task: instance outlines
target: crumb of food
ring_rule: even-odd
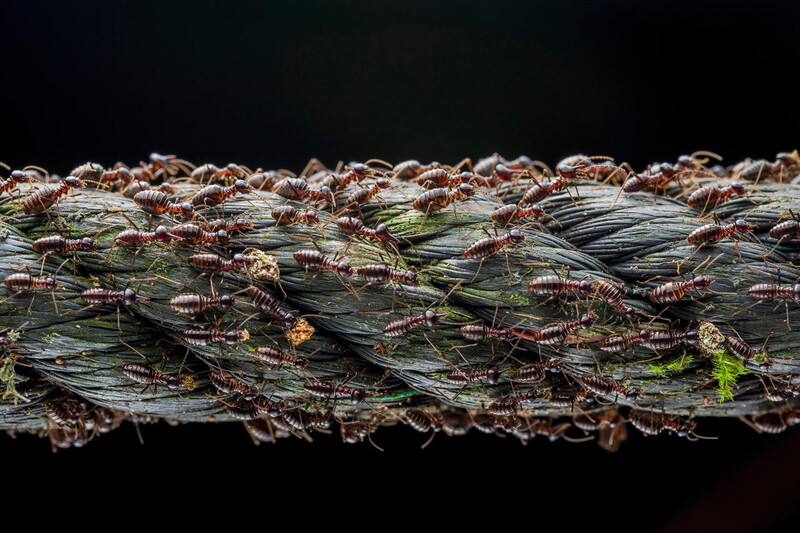
[[[260,250],[254,250],[248,254],[247,271],[248,276],[254,280],[267,280],[277,282],[280,280],[280,273],[277,261],[274,257]]]
[[[312,337],[315,331],[314,327],[304,319],[300,318],[296,327],[286,333],[287,338],[292,345],[292,346],[296,346],[309,339]]]

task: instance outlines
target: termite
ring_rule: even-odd
[[[418,160],[408,160],[398,164],[393,168],[394,178],[402,180],[411,180],[416,178],[421,174],[435,168],[440,168],[441,164],[437,162],[433,162],[427,165],[422,165]]]
[[[565,322],[555,322],[547,325],[537,330],[532,330],[532,340],[540,344],[549,345],[559,344],[565,341],[568,336],[577,329],[588,329],[594,324],[594,316],[590,314],[584,314],[579,319]]]
[[[782,433],[788,427],[796,425],[800,422],[800,411],[795,409],[782,413],[770,413],[754,416],[752,420],[754,426],[759,430],[765,433],[774,434]]]
[[[780,285],[776,284],[760,283],[752,286],[748,288],[748,294],[752,297],[764,301],[772,300],[778,297],[786,299],[790,299],[797,303],[800,303],[800,283],[792,285]]]
[[[438,313],[432,310],[426,310],[423,314],[412,317],[407,317],[396,320],[389,323],[383,328],[383,335],[390,337],[396,337],[406,335],[415,327],[423,323],[429,327],[433,328],[441,317],[447,316],[447,313]]]
[[[215,254],[201,254],[193,254],[187,260],[190,266],[203,272],[212,273],[227,271],[239,268],[245,268],[248,262],[248,258],[243,254],[235,254],[231,260],[227,260]]]
[[[284,198],[292,200],[304,200],[306,199],[316,201],[323,199],[333,204],[334,200],[333,194],[330,188],[325,185],[318,190],[310,189],[307,182],[301,179],[295,178],[286,178],[273,188],[273,192]]]
[[[317,270],[329,270],[334,271],[344,277],[350,277],[353,273],[353,269],[347,262],[333,260],[316,250],[306,250],[295,251],[293,255],[294,260],[306,269]]]
[[[352,209],[354,209],[368,202],[382,190],[388,188],[390,184],[389,180],[385,178],[379,178],[371,187],[360,189],[352,193],[345,201],[345,207]]]
[[[118,245],[128,247],[139,246],[151,242],[169,243],[173,241],[182,239],[177,235],[173,234],[164,226],[158,226],[155,231],[149,232],[143,232],[134,229],[126,230],[115,236],[114,245]]]
[[[245,167],[231,163],[224,167],[219,168],[212,164],[204,164],[194,169],[191,174],[192,180],[199,183],[220,181],[230,177],[239,179],[243,179],[253,172]]]
[[[800,239],[800,223],[795,216],[790,220],[780,222],[770,229],[768,234],[771,238],[778,239],[787,238],[791,240]]]
[[[535,295],[551,297],[560,295],[568,291],[572,291],[585,296],[592,294],[594,288],[592,283],[588,280],[572,280],[560,276],[556,274],[537,276],[528,282],[528,290]]]
[[[463,337],[474,342],[479,342],[487,338],[495,338],[499,340],[508,340],[511,336],[511,331],[505,327],[488,327],[482,324],[467,324],[460,327],[460,332]]]
[[[180,388],[186,388],[190,390],[194,389],[195,383],[191,377],[164,373],[148,365],[141,363],[129,363],[122,366],[122,372],[129,378],[140,383],[147,384],[159,384],[167,386],[168,389],[173,390]]]
[[[681,342],[687,342],[691,344],[696,344],[699,338],[697,330],[676,331],[658,330],[642,330],[639,334],[638,341],[640,345],[655,351],[660,351],[667,350],[675,346]]]
[[[344,216],[336,219],[337,226],[345,233],[358,235],[367,238],[374,239],[386,244],[394,242],[399,242],[400,240],[389,232],[388,227],[384,224],[380,224],[373,229],[369,228],[359,219],[354,217]]]
[[[588,374],[581,377],[581,381],[586,388],[598,395],[607,396],[614,394],[621,395],[627,400],[635,402],[642,391],[638,388],[627,388],[620,385],[611,377],[605,376],[601,374]]]
[[[231,308],[235,302],[235,297],[228,294],[217,297],[210,297],[196,293],[183,293],[174,297],[169,300],[169,306],[177,312],[188,315],[197,315],[211,308],[216,307],[227,310]]]
[[[623,300],[624,292],[623,288],[617,284],[604,279],[597,279],[595,282],[595,290],[598,297],[608,305],[616,308],[622,311],[623,315],[630,320],[634,319],[636,315],[636,310],[624,304]]]
[[[725,338],[726,344],[730,351],[740,359],[744,361],[750,361],[755,355],[755,351],[747,342],[737,337],[729,336]]]
[[[189,344],[196,346],[203,346],[224,341],[227,345],[232,345],[244,342],[249,339],[249,333],[245,330],[231,330],[227,331],[214,329],[202,329],[195,328],[184,330],[181,337]]]
[[[201,228],[209,232],[217,232],[221,230],[226,231],[229,235],[236,231],[246,231],[253,228],[253,223],[245,218],[237,218],[229,221],[224,219],[216,219],[200,223]]]
[[[9,288],[19,292],[23,292],[41,290],[52,291],[57,288],[57,280],[50,276],[39,278],[34,277],[29,273],[14,273],[5,277],[4,284]]]
[[[257,346],[255,353],[256,358],[271,365],[280,366],[286,364],[302,369],[306,367],[308,363],[307,357],[301,356],[294,356],[285,352],[277,346],[266,345],[266,346]]]
[[[139,192],[133,198],[134,202],[143,210],[151,214],[160,215],[166,213],[172,213],[181,214],[185,217],[190,218],[193,214],[193,207],[191,203],[187,202],[180,204],[171,202],[167,194],[157,190],[152,189]]]
[[[361,163],[355,163],[349,169],[342,173],[338,174],[329,172],[325,179],[322,180],[321,184],[327,187],[332,191],[339,191],[345,188],[354,181],[359,181],[363,178],[371,174],[372,172],[368,165]]]
[[[68,176],[57,187],[45,187],[30,194],[23,202],[23,211],[29,215],[37,214],[45,211],[57,202],[61,196],[65,195],[70,189],[84,187],[85,185],[82,180],[74,176]]]
[[[532,363],[524,365],[515,371],[511,378],[512,381],[520,383],[534,383],[542,381],[545,377],[545,371],[556,372],[560,372],[564,365],[563,360],[553,359],[543,363]]]
[[[280,306],[280,302],[272,294],[253,285],[247,288],[248,294],[254,306],[261,312],[269,315],[278,319],[286,330],[294,329],[297,325],[297,319],[290,313],[283,310]]]
[[[288,205],[284,205],[273,209],[271,212],[271,217],[276,221],[276,225],[292,224],[293,223],[301,222],[309,224],[319,224],[319,217],[316,212],[312,210],[308,210],[304,212],[298,210],[292,206]]]
[[[556,407],[572,407],[577,401],[593,402],[597,395],[592,391],[576,390],[567,390],[565,391],[556,391],[551,393],[549,400],[550,404]]]
[[[175,192],[173,188],[168,184],[162,184],[154,188],[148,181],[134,181],[123,190],[123,195],[128,198],[133,198],[140,192],[150,190],[154,190],[162,192],[166,194],[174,194]]]
[[[404,271],[393,268],[381,263],[371,263],[355,268],[355,274],[369,283],[380,283],[393,281],[412,286],[418,286],[418,277],[416,273],[410,270]]]
[[[354,388],[331,382],[322,380],[312,380],[303,384],[304,389],[314,396],[327,399],[349,398],[353,404],[359,404],[371,395],[366,389]]]
[[[418,211],[424,212],[437,211],[445,208],[454,202],[474,195],[475,189],[469,184],[461,184],[458,189],[452,191],[446,188],[439,188],[433,189],[422,194],[415,199],[413,203],[413,208]]]
[[[693,290],[699,292],[709,287],[715,280],[709,276],[698,276],[689,281],[673,281],[662,284],[652,290],[649,295],[649,300],[654,303],[660,305],[668,305],[673,304],[682,299],[687,292]]]
[[[488,406],[488,410],[491,414],[499,416],[515,414],[522,405],[523,403],[533,401],[539,396],[539,391],[534,389],[524,393],[496,400]]]
[[[122,291],[117,291],[98,287],[83,290],[81,293],[81,299],[85,302],[91,305],[102,305],[114,302],[121,302],[128,306],[132,305],[138,301],[143,300],[148,300],[151,298],[138,295],[136,292],[129,288]]]
[[[487,369],[479,370],[454,370],[448,373],[445,377],[445,381],[452,384],[459,385],[466,385],[473,382],[486,379],[489,384],[494,385],[498,383],[502,371],[496,365]]]
[[[38,253],[49,253],[62,254],[71,251],[96,251],[98,247],[97,243],[92,239],[88,238],[76,239],[66,238],[59,235],[55,235],[40,238],[34,241],[32,245],[34,251]]]
[[[635,333],[612,333],[601,340],[599,344],[600,349],[609,352],[616,353],[624,351],[634,342],[642,339],[640,331]]]
[[[253,400],[262,394],[259,391],[237,380],[232,374],[223,371],[211,370],[209,373],[209,379],[216,389],[223,394],[238,394],[242,400]]]
[[[517,244],[521,243],[525,240],[525,236],[519,229],[514,229],[499,237],[486,237],[477,241],[468,247],[464,253],[465,258],[472,260],[483,260],[496,254],[506,246],[512,244]]]
[[[696,422],[692,420],[687,420],[677,417],[669,417],[648,411],[633,410],[629,413],[628,418],[632,425],[646,435],[657,435],[664,431],[678,435],[680,437],[688,437],[692,439],[700,438],[694,432],[696,426]]]
[[[192,199],[193,206],[213,206],[222,203],[230,197],[238,193],[243,195],[252,191],[246,181],[240,179],[230,186],[222,186],[217,184],[213,184],[205,187],[196,193]]]
[[[323,414],[313,413],[313,414],[299,408],[293,408],[283,412],[282,417],[283,421],[293,428],[298,431],[304,431],[310,429],[326,429],[331,426],[333,419],[333,414],[329,412]]]
[[[733,182],[724,187],[710,186],[705,186],[698,189],[691,194],[687,199],[687,203],[691,208],[700,209],[712,208],[717,205],[720,201],[735,194],[741,196],[745,195],[746,191],[743,185],[737,182]]]
[[[414,408],[406,410],[404,417],[410,427],[417,431],[423,433],[433,430],[435,432],[441,431],[442,426],[438,419],[426,411],[421,409]]]
[[[71,427],[77,425],[78,421],[78,415],[68,408],[66,405],[52,401],[45,401],[45,411],[48,417],[49,418],[58,425],[64,427]]]
[[[8,179],[0,179],[0,194],[7,192],[15,188],[17,184],[29,181],[29,177],[22,171],[16,170],[12,171]]]
[[[695,230],[689,235],[687,239],[690,244],[698,246],[704,244],[714,244],[719,242],[725,237],[737,233],[745,233],[749,231],[750,227],[748,223],[743,220],[739,219],[730,224],[719,224],[713,223],[705,225]]]
[[[528,208],[523,208],[515,204],[511,204],[498,208],[491,216],[491,218],[495,223],[504,225],[521,220],[525,218],[533,216],[535,218],[539,219],[545,216],[544,210],[538,205],[534,205]]]
[[[185,242],[193,245],[209,243],[217,243],[225,246],[229,241],[229,236],[226,230],[222,229],[215,232],[204,231],[201,226],[193,223],[186,223],[174,226],[170,229],[170,233],[180,238]]]

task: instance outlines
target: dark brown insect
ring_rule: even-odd
[[[765,433],[774,434],[782,433],[788,427],[796,425],[800,422],[800,411],[794,409],[783,413],[769,413],[753,416],[753,424],[761,431]]]
[[[442,416],[442,431],[449,436],[462,436],[468,433],[472,426],[472,420],[468,413],[459,411],[450,411]]]
[[[377,283],[394,281],[411,286],[418,286],[418,277],[416,273],[410,270],[404,271],[398,270],[381,263],[371,263],[355,268],[355,274],[370,283]]]
[[[405,418],[408,424],[416,431],[424,433],[432,430],[435,432],[439,432],[442,428],[441,424],[436,417],[424,410],[415,408],[406,410],[405,414]]]
[[[81,299],[85,302],[91,305],[101,305],[114,302],[122,302],[127,306],[132,305],[141,300],[148,300],[151,298],[138,295],[136,292],[129,288],[122,291],[117,291],[96,287],[83,290],[81,293]]]
[[[636,310],[624,304],[623,300],[624,290],[617,284],[604,279],[597,279],[595,282],[595,288],[597,296],[608,305],[619,309],[629,321],[634,319],[636,315]]]
[[[748,223],[743,220],[739,219],[730,224],[719,224],[713,223],[705,225],[695,230],[689,235],[687,239],[690,244],[698,246],[704,244],[714,244],[719,242],[725,237],[737,233],[745,233],[749,231],[750,227]]]
[[[612,377],[608,377],[601,374],[589,374],[581,377],[581,381],[586,388],[598,395],[607,396],[614,394],[621,395],[627,400],[635,402],[642,391],[638,388],[627,388],[620,385]]]
[[[777,224],[769,230],[769,237],[776,239],[780,239],[787,238],[791,240],[800,239],[800,221],[793,217],[792,219],[781,222]]]
[[[400,163],[393,168],[394,178],[402,180],[411,180],[416,178],[423,173],[436,168],[441,168],[441,164],[437,162],[432,162],[427,165],[421,165],[419,161],[415,160],[409,160]]]
[[[254,306],[261,312],[269,315],[279,320],[282,324],[284,329],[291,330],[297,326],[297,319],[290,313],[284,310],[280,307],[280,303],[275,296],[264,290],[251,284],[247,289],[248,294]]]
[[[147,164],[142,163],[140,167],[131,169],[137,179],[145,179],[152,181],[159,179],[164,179],[176,175],[182,171],[188,174],[196,168],[193,164],[185,160],[177,158],[175,154],[164,155],[153,152],[149,156],[150,162]]]
[[[85,185],[82,180],[74,176],[68,176],[57,187],[45,187],[35,191],[26,197],[23,203],[23,211],[29,215],[37,214],[45,211],[57,202],[61,196],[65,195],[70,189],[84,187]]]
[[[342,173],[328,173],[327,177],[320,183],[324,186],[327,187],[332,191],[339,191],[345,188],[354,181],[359,181],[363,178],[373,173],[373,172],[366,164],[360,163],[354,163],[351,168]]]
[[[591,391],[577,390],[553,391],[549,399],[550,404],[556,407],[563,407],[561,408],[572,407],[577,401],[593,402],[597,395]]]
[[[555,322],[547,325],[537,330],[531,330],[533,338],[531,339],[538,343],[546,345],[552,345],[559,344],[565,341],[570,334],[579,328],[584,329],[590,328],[594,322],[594,316],[590,314],[584,314],[579,319],[565,322]]]
[[[739,174],[740,179],[751,181],[759,179],[769,179],[782,178],[784,170],[797,165],[797,160],[790,154],[783,152],[776,155],[776,160],[772,162],[762,159],[751,162],[740,169]]]
[[[564,364],[562,360],[552,359],[544,363],[533,363],[524,365],[516,370],[510,380],[521,383],[535,383],[543,380],[545,376],[545,372],[548,371],[555,373],[561,371]]]
[[[790,299],[800,304],[800,283],[792,285],[783,285],[762,283],[751,286],[748,290],[748,294],[752,297],[761,300],[766,301],[781,297],[785,299]]]
[[[336,221],[337,226],[344,232],[348,234],[353,234],[368,238],[379,240],[385,244],[392,242],[399,242],[400,240],[389,232],[388,227],[384,224],[380,224],[374,229],[369,228],[358,218],[346,216],[348,217],[339,217]]]
[[[499,399],[489,405],[488,410],[492,415],[499,416],[515,414],[522,405],[523,403],[533,401],[539,397],[539,391],[534,389],[517,395]]]
[[[183,241],[193,245],[211,243],[217,243],[225,246],[229,241],[229,236],[226,230],[222,229],[215,232],[204,231],[201,226],[193,223],[186,223],[174,226],[170,229],[170,233],[184,240]]]
[[[341,424],[340,429],[343,441],[348,444],[355,444],[363,442],[375,429],[366,422],[350,422],[352,423]]]
[[[495,338],[499,340],[507,340],[511,337],[511,333],[509,329],[505,327],[488,327],[482,324],[467,324],[460,327],[460,332],[463,337],[474,342],[479,342],[487,338]]]
[[[194,380],[190,377],[164,373],[148,365],[141,363],[130,363],[122,365],[122,372],[129,378],[140,383],[147,384],[159,384],[167,386],[168,389],[172,390],[180,388],[185,388],[192,390],[195,386]]]
[[[181,214],[185,217],[189,218],[193,215],[194,209],[191,203],[187,202],[179,204],[171,202],[167,194],[159,190],[152,189],[138,192],[133,198],[134,202],[144,211],[152,214],[159,215],[167,213]]]
[[[246,194],[252,191],[246,181],[240,179],[230,186],[223,186],[216,184],[208,185],[196,193],[192,199],[193,206],[213,206],[222,203],[230,197],[236,194]]]
[[[437,211],[445,208],[456,201],[473,196],[476,190],[469,184],[461,184],[458,189],[452,191],[447,188],[439,188],[433,189],[422,194],[415,199],[413,203],[413,208],[418,211],[424,212]]]
[[[224,219],[216,219],[205,222],[201,222],[200,225],[205,231],[212,232],[217,232],[221,230],[226,231],[229,235],[236,231],[246,231],[253,228],[253,223],[245,218],[237,218],[229,221]]]
[[[210,183],[224,180],[228,178],[245,179],[251,172],[246,167],[230,163],[224,167],[219,168],[212,164],[204,164],[194,169],[191,174],[192,180],[198,183]]]
[[[755,350],[746,342],[738,337],[728,336],[726,339],[726,344],[731,352],[740,359],[744,361],[750,361],[755,355]]]
[[[390,184],[389,180],[385,178],[379,178],[371,187],[360,189],[352,193],[345,201],[345,205],[347,208],[354,209],[368,202],[382,190],[388,188]]]
[[[97,243],[93,240],[89,238],[75,239],[66,238],[59,235],[55,235],[40,238],[34,241],[32,246],[34,251],[38,253],[51,253],[62,254],[71,251],[96,251],[98,247]]]
[[[307,199],[314,201],[325,200],[332,204],[334,203],[334,198],[333,193],[330,188],[326,186],[322,186],[319,190],[311,189],[306,181],[296,178],[285,178],[273,188],[273,192],[284,198],[298,201]]]
[[[280,366],[286,364],[299,368],[305,368],[309,362],[305,356],[295,356],[285,352],[277,346],[266,345],[268,346],[257,346],[255,353],[255,357],[262,361],[276,366]]]
[[[189,265],[198,270],[208,273],[222,272],[246,267],[249,258],[243,254],[235,254],[231,260],[226,260],[215,254],[194,254],[187,259]]]
[[[659,171],[651,174],[647,173],[641,175],[634,172],[630,172],[623,184],[622,191],[626,193],[631,193],[641,191],[647,188],[652,188],[657,190],[664,187],[679,172],[671,165],[664,163],[659,166]]]
[[[227,405],[226,406],[226,411],[228,415],[238,420],[247,421],[253,420],[257,418],[262,414],[257,404],[250,400],[247,400],[243,398],[240,398],[235,401]]]
[[[308,210],[304,212],[300,211],[289,205],[285,205],[273,209],[271,212],[271,217],[276,221],[276,225],[292,224],[293,223],[301,222],[309,224],[319,224],[319,217],[316,212],[312,210]]]
[[[360,403],[371,395],[366,389],[354,388],[332,382],[321,380],[314,380],[304,383],[304,389],[314,396],[327,399],[332,399],[349,398],[354,405]]]
[[[547,437],[549,441],[553,442],[561,438],[566,430],[570,427],[570,423],[562,423],[554,427],[550,421],[537,419],[530,420],[526,419],[525,422],[514,430],[514,434],[525,442],[536,436],[543,436]]]
[[[294,408],[282,412],[282,420],[297,431],[304,431],[310,429],[326,429],[331,426],[333,419],[333,414],[329,412],[322,414],[309,412],[299,408]]]
[[[489,384],[494,385],[498,383],[500,376],[502,372],[496,365],[487,369],[479,370],[455,370],[448,373],[445,377],[445,381],[452,384],[465,386],[470,383],[481,380],[486,379]]]
[[[197,315],[211,308],[218,307],[226,310],[231,308],[235,303],[235,296],[227,294],[216,297],[210,297],[196,293],[183,293],[174,297],[169,300],[169,306],[174,310],[180,313],[188,315]]]
[[[543,200],[553,193],[567,189],[569,179],[582,178],[587,177],[577,172],[582,166],[564,166],[558,167],[559,176],[552,180],[545,183],[541,183],[534,179],[533,182],[526,191],[521,202],[523,204],[536,204]]]
[[[609,452],[617,452],[622,442],[627,441],[627,431],[625,421],[616,409],[607,411],[590,415],[583,413],[573,416],[573,424],[586,432],[599,431],[598,440],[598,445]]]
[[[472,260],[482,260],[497,254],[502,248],[510,244],[517,244],[522,243],[525,239],[525,235],[517,229],[513,229],[500,237],[486,237],[477,241],[468,247],[464,253],[465,258]]]
[[[442,188],[455,186],[464,183],[469,183],[475,186],[482,187],[486,187],[490,185],[490,181],[483,177],[470,172],[463,172],[452,174],[443,169],[439,168],[430,170],[421,174],[417,180],[418,184],[423,187],[437,187]]]
[[[678,435],[680,437],[688,437],[691,439],[699,438],[693,433],[696,427],[696,421],[683,419],[679,417],[670,417],[649,411],[631,410],[627,417],[633,426],[646,435],[657,435],[664,431]]]
[[[618,353],[626,350],[633,342],[641,340],[640,332],[635,333],[612,333],[601,340],[599,344],[600,349],[609,352]]]
[[[16,170],[12,171],[8,179],[0,179],[0,194],[11,190],[16,187],[17,184],[30,181],[28,175],[22,171]]]
[[[252,400],[260,396],[260,392],[236,379],[232,374],[223,371],[211,370],[209,373],[209,379],[216,389],[223,394],[238,394],[242,400]]]
[[[181,337],[189,344],[196,346],[203,346],[220,342],[224,342],[229,345],[233,345],[245,341],[249,339],[249,333],[245,330],[231,330],[227,331],[214,329],[204,329],[195,328],[184,330]]]
[[[438,313],[431,310],[426,310],[423,314],[413,317],[407,317],[396,320],[389,323],[383,328],[383,335],[390,337],[396,337],[408,334],[412,328],[424,323],[427,326],[433,328],[441,317],[445,317],[448,313]]]
[[[794,397],[800,396],[800,384],[793,385],[780,382],[773,383],[773,386],[767,388],[766,395],[769,400],[776,402],[782,402]]]
[[[79,420],[78,414],[69,409],[66,403],[60,403],[49,400],[45,402],[45,411],[48,417],[49,418],[58,425],[64,427],[71,427],[77,425]]]
[[[710,186],[705,186],[698,189],[691,194],[687,200],[687,204],[692,208],[701,209],[712,208],[722,200],[735,194],[741,196],[745,195],[746,191],[743,185],[737,182],[733,182],[724,187]]]
[[[138,246],[151,242],[169,243],[176,240],[180,240],[181,237],[170,232],[170,230],[163,226],[158,226],[155,231],[149,232],[143,232],[133,229],[123,231],[115,237],[114,244],[127,247]]]
[[[534,205],[528,208],[523,208],[515,204],[510,204],[497,209],[491,216],[492,220],[498,224],[506,225],[512,222],[518,221],[532,216],[538,219],[543,218],[545,214],[542,208],[538,205]]]
[[[660,305],[668,305],[673,304],[682,299],[687,292],[693,290],[699,292],[709,287],[715,280],[709,276],[698,276],[689,281],[673,281],[662,284],[652,290],[649,295],[649,300],[654,303]]]
[[[347,262],[333,260],[316,250],[310,250],[307,249],[294,252],[293,256],[295,261],[305,268],[319,271],[324,270],[330,270],[335,272],[344,277],[350,277],[353,273],[353,269]]]
[[[154,190],[162,192],[169,195],[175,194],[175,191],[170,184],[163,184],[153,187],[148,181],[134,181],[124,189],[123,194],[125,197],[134,198],[136,194],[143,191]]]
[[[546,296],[550,297],[557,296],[568,291],[572,291],[587,297],[593,292],[594,288],[592,283],[586,279],[582,280],[571,280],[560,276],[556,274],[537,276],[528,282],[528,290],[538,296]]]
[[[42,278],[33,277],[30,273],[16,273],[8,275],[4,280],[4,284],[9,288],[19,292],[42,290],[52,291],[57,288],[57,280],[49,276]]]
[[[640,345],[655,351],[667,350],[675,346],[681,342],[687,342],[691,344],[696,344],[698,340],[698,334],[697,330],[676,331],[658,330],[642,330],[638,335],[638,341]]]

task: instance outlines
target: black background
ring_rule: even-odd
[[[222,2],[121,3],[7,2],[0,9],[0,126],[5,131],[0,158],[14,168],[36,163],[60,175],[84,161],[137,163],[151,152],[174,153],[191,161],[300,170],[313,155],[327,164],[378,157],[394,162],[409,158],[455,162],[499,152],[512,158],[522,153],[551,163],[572,153],[607,154],[638,166],[701,149],[720,152],[728,163],[800,147],[800,108],[797,104],[798,12],[794,2],[530,2],[526,3],[404,2],[388,7],[381,2],[305,2],[301,5]],[[305,523],[314,518],[363,530],[381,527],[363,512],[376,509],[407,525],[458,524],[484,518],[497,526],[520,521],[535,529],[552,520],[560,527],[667,528],[739,531],[766,530],[789,524],[798,500],[799,433],[764,438],[738,423],[706,423],[699,430],[721,440],[696,442],[635,437],[613,456],[591,444],[533,442],[525,448],[512,439],[438,437],[425,451],[418,448],[424,439],[402,428],[378,432],[376,439],[387,451],[342,444],[338,436],[255,447],[241,427],[143,427],[144,447],[130,427],[96,440],[83,449],[50,454],[48,444],[30,437],[0,438],[4,452],[28,473],[14,480],[16,492],[27,493],[46,472],[62,499],[77,484],[102,488],[110,502],[127,488],[150,507],[169,509],[175,518],[209,511],[202,502],[225,501],[212,507],[224,514],[271,509],[270,517]],[[177,508],[157,501],[167,493],[179,492],[193,501]]]

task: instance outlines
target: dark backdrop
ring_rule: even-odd
[[[191,161],[300,170],[312,155],[328,163],[380,157],[393,162],[409,158],[453,162],[498,151],[509,157],[523,154],[552,163],[571,153],[609,154],[638,166],[701,149],[720,152],[729,163],[748,156],[772,158],[776,152],[800,147],[800,108],[797,104],[798,11],[793,2],[532,2],[517,4],[454,2],[403,2],[386,9],[383,3],[319,2],[235,5],[231,2],[112,3],[6,2],[0,8],[0,125],[5,133],[0,158],[15,168],[34,163],[60,174],[85,161],[137,163],[152,151],[175,153]],[[144,485],[148,501],[165,490],[197,498],[222,498],[240,510],[270,509],[282,518],[287,503],[302,502],[305,512],[288,517],[302,522],[317,515],[343,526],[374,529],[380,525],[362,518],[365,501],[406,524],[451,524],[480,517],[502,526],[512,517],[534,528],[554,519],[563,527],[610,527],[639,530],[666,524],[737,530],[766,530],[788,522],[798,499],[798,432],[767,439],[736,423],[707,423],[701,432],[722,436],[718,442],[694,442],[636,437],[615,456],[588,445],[535,442],[525,448],[513,439],[441,438],[420,452],[421,437],[403,429],[382,431],[375,437],[387,453],[322,437],[312,446],[299,441],[255,448],[239,424],[226,427],[143,427],[146,445],[140,446],[132,427],[96,440],[85,449],[49,454],[47,443],[26,437],[0,439],[3,449],[31,472],[47,472],[67,495],[76,480],[98,475],[113,490]],[[290,471],[295,477],[272,478]]]

